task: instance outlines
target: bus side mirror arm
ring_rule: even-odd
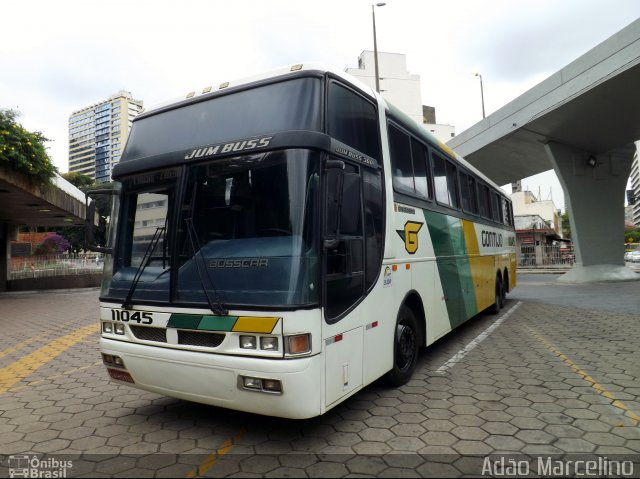
[[[92,195],[112,195],[116,194],[115,190],[110,188],[100,188],[98,189],[90,190],[85,193],[85,208],[86,214],[84,228],[84,248],[90,251],[108,254],[112,254],[113,250],[112,248],[96,246],[94,237],[95,227],[95,223],[96,205],[94,201],[90,201]]]

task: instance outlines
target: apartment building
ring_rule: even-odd
[[[99,183],[110,181],[112,168],[119,160],[130,130],[133,118],[143,110],[143,101],[134,99],[130,92],[120,91],[106,100],[86,107],[72,113],[69,119],[69,172],[76,172],[89,176]]]

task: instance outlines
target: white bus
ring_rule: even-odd
[[[505,294],[515,286],[515,240],[511,204],[500,188],[375,92],[342,72],[314,65],[297,65],[268,75],[220,85],[146,112],[136,117],[120,163],[113,168],[114,198],[100,303],[102,357],[112,380],[160,394],[226,408],[288,418],[307,418],[320,415],[382,376],[389,385],[401,385],[410,379],[420,350],[486,308],[500,311]]]

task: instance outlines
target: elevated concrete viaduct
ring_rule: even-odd
[[[566,205],[569,211],[577,265],[559,281],[588,282],[612,280],[637,280],[640,276],[624,266],[623,258],[624,206],[624,193],[635,149],[634,142],[640,139],[640,18],[564,68],[469,129],[449,141],[448,145],[499,184],[506,184],[554,168],[564,190]]]
[[[16,238],[19,226],[74,226],[83,225],[86,216],[85,197],[83,192],[59,176],[54,177],[51,184],[43,184],[29,179],[23,174],[0,168],[0,291],[5,291],[7,286],[10,251],[10,241]]]

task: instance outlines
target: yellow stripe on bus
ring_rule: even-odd
[[[260,333],[271,334],[280,317],[253,317],[239,316],[232,330],[234,332]]]
[[[485,309],[494,303],[495,297],[494,279],[495,277],[493,256],[480,256],[480,252],[479,245],[474,223],[466,220],[461,220],[462,226],[472,277],[477,310],[479,312]]]

